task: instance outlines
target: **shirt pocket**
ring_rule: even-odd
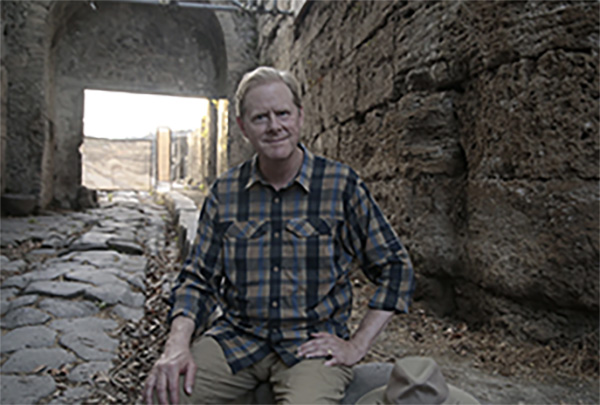
[[[282,284],[284,291],[299,294],[299,302],[310,308],[320,301],[334,289],[337,281],[340,277],[339,268],[336,263],[335,243],[336,237],[336,221],[332,219],[314,218],[294,218],[287,221],[285,225],[283,253],[284,261],[283,265]]]
[[[244,299],[248,294],[248,287],[257,285],[261,280],[261,275],[264,269],[260,268],[264,262],[264,256],[268,251],[266,238],[268,237],[269,221],[232,221],[227,227],[224,232],[224,239],[223,264],[224,274],[230,286],[234,286],[239,299]]]

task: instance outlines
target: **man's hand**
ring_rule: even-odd
[[[310,335],[314,338],[310,340],[299,347],[298,356],[309,358],[324,357],[328,358],[324,365],[329,366],[341,365],[350,366],[355,364],[364,357],[368,349],[359,347],[356,343],[351,340],[345,340],[331,334],[324,332],[321,332]]]
[[[190,340],[194,330],[194,322],[190,319],[182,317],[177,317],[173,322],[168,340],[165,346],[165,350],[159,359],[154,365],[147,379],[143,394],[146,404],[153,404],[153,393],[155,389],[160,404],[169,404],[168,397],[170,397],[171,403],[175,404],[179,403],[179,376],[185,373],[184,384],[185,391],[189,396],[192,392],[194,379],[197,367],[193,360],[190,348]]]
[[[362,359],[367,353],[373,342],[390,320],[394,312],[379,310],[369,309],[362,320],[356,332],[351,339],[347,341],[331,334],[323,332],[315,333],[311,335],[312,339],[301,345],[298,350],[298,355],[305,358],[324,357],[328,358],[325,365],[329,366],[338,365],[352,366]]]

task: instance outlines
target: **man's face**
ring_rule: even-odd
[[[296,150],[300,135],[300,131],[303,121],[303,111],[294,104],[291,90],[282,82],[277,81],[259,85],[248,91],[244,99],[244,113],[242,117],[238,117],[238,123],[244,135],[252,145],[259,156],[259,160],[278,161],[289,159]]]

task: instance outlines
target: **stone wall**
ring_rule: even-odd
[[[443,315],[457,315],[475,325],[499,325],[519,335],[544,342],[579,335],[598,328],[599,125],[598,42],[598,2],[493,2],[319,1],[306,3],[297,17],[260,17],[259,63],[292,70],[301,81],[306,118],[303,139],[314,151],[351,164],[365,180],[409,249],[418,276],[418,298]]]
[[[256,64],[255,49],[255,18],[243,13],[217,13],[213,11],[152,4],[138,4],[119,2],[95,2],[93,7],[86,1],[2,1],[2,78],[7,80],[6,102],[2,109],[6,116],[6,170],[2,172],[6,183],[6,192],[36,195],[42,208],[52,204],[66,208],[75,208],[77,191],[81,183],[81,156],[79,149],[83,140],[83,92],[85,88],[159,94],[202,97],[217,99],[231,97],[237,82],[243,73]],[[239,161],[248,155],[244,143],[234,135],[230,149]],[[210,138],[216,143],[216,134]]]
[[[152,140],[113,140],[89,137],[85,137],[82,147],[82,184],[89,189],[100,190],[133,190],[150,191],[153,185],[152,178],[153,173],[152,168]]]
[[[3,1],[1,6],[3,23],[2,66],[6,69],[3,73],[7,78],[7,89],[5,109],[6,118],[6,141],[5,164],[5,191],[22,194],[28,194],[42,198],[42,183],[45,176],[42,165],[43,161],[44,147],[50,135],[51,118],[47,115],[45,100],[48,83],[49,41],[45,21],[49,6],[49,2],[21,2]],[[47,180],[52,181],[51,177]]]

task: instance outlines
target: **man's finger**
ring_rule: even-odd
[[[318,341],[311,340],[311,341],[306,342],[299,347],[298,352],[299,355],[303,356],[319,348],[320,344]]]
[[[184,383],[184,389],[187,394],[191,396],[193,388],[195,378],[196,368],[197,368],[195,364],[191,364],[193,365],[188,366],[185,376]]]
[[[171,371],[167,375],[167,380],[169,395],[171,400],[171,404],[179,404],[179,373]]]
[[[162,405],[166,405],[168,404],[167,395],[167,378],[165,374],[163,373],[159,373],[157,380],[156,389],[159,402]]]
[[[152,400],[152,394],[154,389],[155,383],[155,378],[154,374],[151,374],[148,378],[146,382],[144,393],[145,401],[147,405],[152,405],[153,401]]]

